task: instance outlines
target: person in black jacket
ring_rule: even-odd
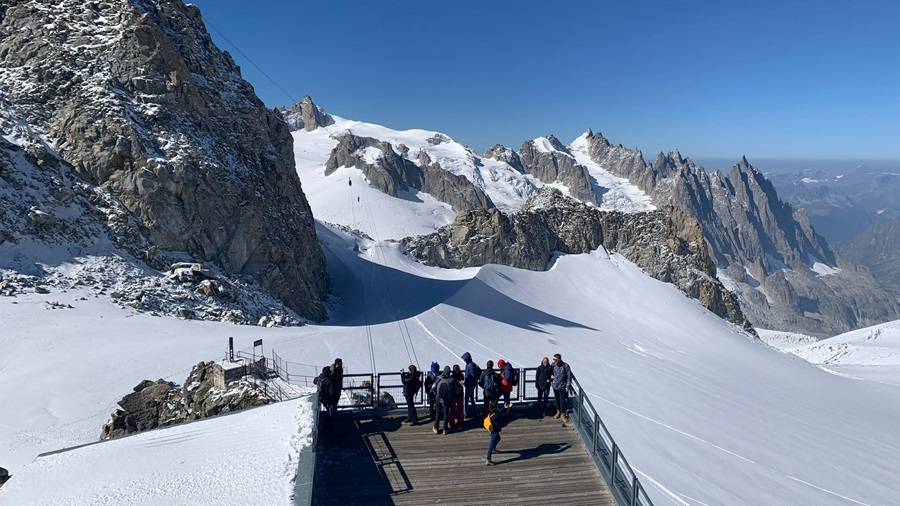
[[[332,405],[329,411],[333,414],[336,410],[337,404],[339,403],[343,386],[343,375],[342,358],[336,358],[330,368],[332,381],[331,386],[331,394],[330,394]]]
[[[314,379],[314,383],[317,387],[320,402],[329,415],[333,415],[335,410],[333,407],[334,403],[332,402],[333,384],[333,379],[330,368],[325,366],[319,376]]]
[[[551,382],[552,368],[550,365],[548,357],[543,357],[540,366],[536,369],[535,384],[538,396],[537,405],[538,412],[541,417],[545,416],[548,403],[549,394],[551,387]]]
[[[415,398],[419,391],[422,385],[420,374],[414,365],[409,365],[408,371],[401,371],[401,380],[403,387],[403,394],[407,404],[408,413],[406,422],[415,425],[418,421],[417,411],[415,407]]]

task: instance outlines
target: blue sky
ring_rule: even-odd
[[[641,148],[648,156],[674,147],[693,157],[807,158],[900,159],[900,1],[691,2],[683,1],[637,2],[357,1],[194,0],[208,21],[297,100],[307,93],[331,113],[397,128],[423,128],[443,131],[478,150],[500,143],[517,147],[526,139],[553,132],[566,143],[588,127],[604,133],[611,141]],[[214,30],[210,30],[218,45],[232,54],[263,100],[272,106],[290,100]]]

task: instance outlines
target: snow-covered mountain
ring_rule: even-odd
[[[375,124],[328,115],[328,124],[310,130],[299,128],[293,131],[295,160],[304,189],[319,220],[345,225],[362,231],[374,238],[395,239],[427,233],[452,222],[457,213],[452,204],[419,187],[403,186],[392,193],[373,185],[374,178],[366,178],[365,166],[376,167],[388,148],[410,164],[422,168],[432,162],[451,175],[464,177],[466,181],[489,198],[490,206],[506,212],[515,212],[543,186],[549,185],[572,195],[568,176],[542,178],[535,175],[539,163],[524,164],[516,151],[497,145],[482,156],[443,133],[419,129],[399,131]],[[615,176],[594,164],[585,164],[593,181],[584,180],[591,192],[584,200],[599,204],[600,209],[634,212],[654,209],[647,195],[626,180]],[[348,154],[356,154],[354,161],[358,166],[340,164],[330,170],[326,166],[341,138],[349,134],[357,138],[378,140],[379,145],[362,146]],[[581,151],[570,151],[560,144],[552,145],[545,137],[524,143],[537,146],[534,151],[572,160],[577,165]],[[559,162],[547,161],[553,169]]]
[[[828,371],[855,379],[876,381],[900,387],[900,321],[894,321],[848,332],[821,340],[799,334],[793,334],[764,330],[759,331],[761,338],[769,344],[783,351],[800,357]]]
[[[900,305],[883,290],[868,271],[849,262],[839,261],[826,241],[816,233],[802,209],[795,209],[781,199],[770,181],[744,157],[727,172],[708,171],[677,151],[659,154],[653,163],[646,162],[641,151],[613,144],[601,134],[589,132],[577,141],[590,159],[611,173],[626,178],[649,195],[657,206],[671,205],[692,213],[700,223],[712,253],[721,272],[719,276],[737,294],[750,321],[758,326],[788,331],[798,331],[824,336],[897,318],[900,314]]]

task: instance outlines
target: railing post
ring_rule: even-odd
[[[380,395],[381,381],[381,374],[377,372],[374,379],[375,383],[374,388],[375,386],[375,396],[376,400],[374,402],[375,407],[377,408],[381,397]]]
[[[613,441],[612,456],[610,466],[610,471],[612,478],[611,480],[614,484],[615,480],[616,468],[616,463],[618,456],[618,450],[619,452],[618,445]]]
[[[638,478],[634,475],[632,482],[632,489],[631,506],[636,506],[638,497],[638,491],[639,483]]]
[[[595,414],[593,422],[592,439],[593,453],[597,454],[598,450],[599,430],[600,430],[599,425],[599,416]]]
[[[579,383],[578,406],[578,419],[579,423],[584,423],[584,390]]]

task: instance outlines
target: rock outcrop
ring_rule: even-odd
[[[586,167],[578,164],[574,158],[555,136],[550,135],[544,138],[525,142],[519,151],[518,157],[526,172],[533,175],[542,182],[549,184],[558,182],[566,186],[572,196],[584,202],[600,205],[594,188],[593,179]]]
[[[591,252],[602,246],[608,251],[622,254],[654,278],[671,283],[718,315],[752,332],[752,328],[745,318],[735,296],[726,289],[716,277],[715,263],[710,256],[699,223],[688,214],[675,208],[643,213],[625,213],[614,211],[603,211],[565,197],[559,190],[545,187],[527,202],[520,212],[508,215],[494,209],[479,209],[458,215],[454,223],[426,236],[403,239],[408,253],[427,264],[450,268],[470,267],[493,263],[534,270],[545,270],[554,252],[577,254]]]
[[[830,335],[896,318],[900,310],[866,272],[851,265],[840,265],[828,243],[815,232],[805,213],[782,201],[770,181],[743,157],[728,173],[709,172],[676,151],[658,155],[653,164],[646,163],[640,151],[612,144],[600,134],[589,132],[585,135],[591,160],[613,174],[626,178],[651,196],[656,205],[677,207],[694,216],[699,222],[721,275],[732,290],[738,294],[748,318],[757,326],[824,336]],[[816,271],[818,265],[827,266],[828,276]]]
[[[362,171],[371,186],[391,196],[399,196],[402,191],[419,190],[430,194],[438,200],[448,203],[457,211],[464,211],[481,208],[493,208],[494,204],[488,196],[464,176],[453,174],[445,170],[424,151],[420,151],[415,162],[407,158],[409,151],[404,145],[394,146],[388,142],[369,137],[361,137],[348,132],[337,137],[338,143],[331,153],[325,165],[325,174],[330,176],[339,166],[355,167]]]
[[[280,109],[281,112],[290,130],[294,131],[302,129],[307,131],[311,131],[323,126],[327,126],[334,123],[333,118],[325,112],[323,108],[317,106],[309,95],[306,95],[301,102],[292,104],[290,109]]]
[[[497,144],[485,152],[484,157],[507,163],[516,170],[522,173],[526,173],[527,170],[521,158],[517,152],[500,144]]]
[[[248,379],[240,379],[226,384],[224,369],[214,362],[199,362],[192,370],[183,387],[161,379],[156,381],[144,380],[118,402],[119,407],[110,417],[101,430],[101,439],[111,439],[134,433],[267,404],[272,401],[258,384]]]
[[[227,272],[252,278],[303,316],[312,319],[324,318],[326,287],[324,259],[315,234],[313,219],[295,170],[290,132],[280,113],[265,108],[230,56],[213,45],[197,7],[174,0],[100,0],[93,2],[24,0],[6,3],[0,15],[0,92],[18,116],[45,136],[83,179],[110,192],[136,220],[142,233],[160,250],[188,252],[193,257],[218,264]],[[36,214],[33,224],[43,220]]]
[[[868,228],[855,238],[840,247],[838,253],[840,260],[864,266],[869,270],[877,281],[896,301],[900,301],[900,219],[875,224]]]

